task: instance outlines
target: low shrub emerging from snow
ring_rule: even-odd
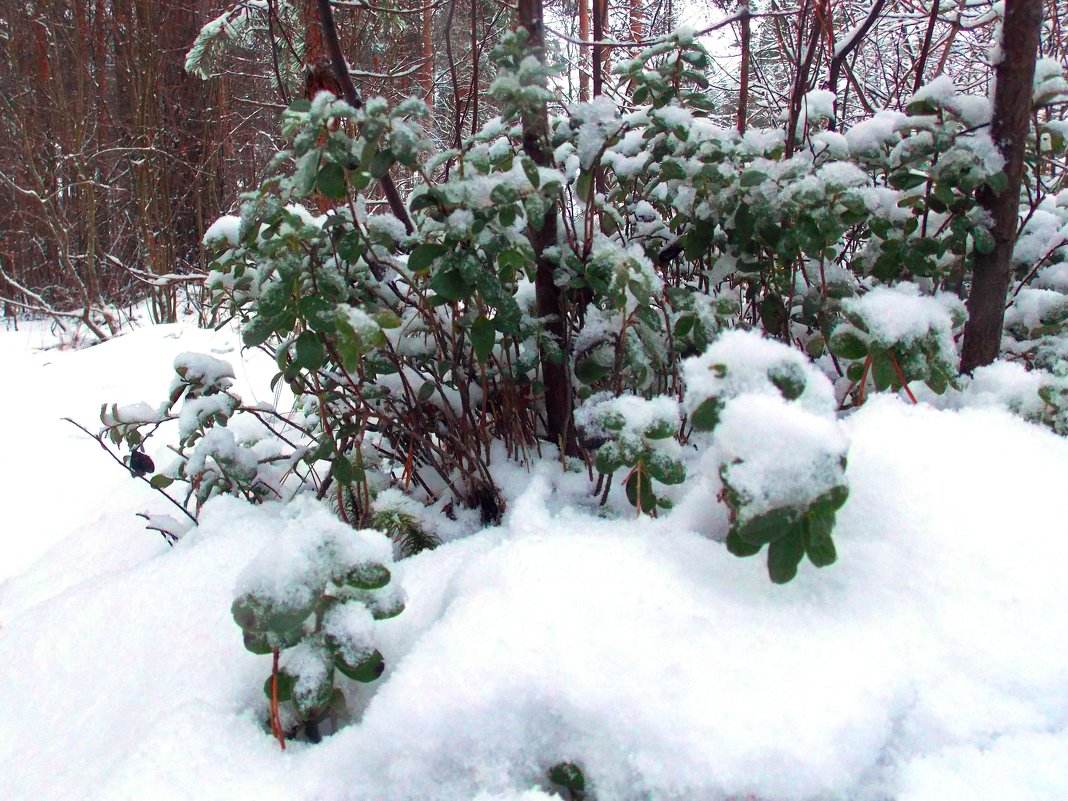
[[[727,548],[738,557],[754,556],[768,545],[767,562],[770,578],[778,584],[792,580],[804,555],[817,567],[829,566],[838,558],[831,535],[837,511],[849,498],[845,474],[848,442],[836,422],[834,393],[830,382],[797,351],[749,332],[735,331],[721,337],[703,356],[686,361],[687,402],[695,432],[709,432],[723,487],[722,496],[731,511],[731,524],[726,540]]]
[[[242,630],[245,647],[255,654],[273,654],[273,670],[263,686],[270,705],[270,726],[284,747],[285,730],[280,704],[292,708],[293,716],[313,741],[319,739],[319,725],[325,720],[335,723],[348,717],[344,694],[338,685],[339,675],[356,682],[369,683],[379,678],[384,670],[383,656],[374,645],[374,621],[400,615],[405,605],[404,593],[391,580],[391,544],[381,533],[370,530],[354,532],[313,509],[297,505],[282,538],[266,546],[239,577],[231,613]],[[303,509],[303,519],[295,513]]]
[[[771,580],[789,582],[805,556],[818,568],[835,562],[835,517],[847,499],[847,442],[836,416],[874,391],[902,392],[915,401],[920,382],[949,402],[969,403],[981,384],[958,379],[956,344],[973,257],[994,245],[976,193],[1003,189],[1002,159],[982,124],[986,102],[957,95],[948,79],[915,95],[904,113],[883,111],[842,134],[822,128],[826,94],[813,94],[788,158],[783,133],[719,128],[705,92],[708,55],[688,33],[669,36],[618,67],[633,101],[620,107],[606,97],[568,106],[549,126],[536,160],[528,149],[529,120],[557,98],[547,67],[528,54],[523,30],[505,35],[493,54],[499,115],[454,150],[431,154],[419,128],[426,106],[414,99],[392,108],[376,97],[357,109],[327,93],[293,103],[281,116],[285,145],[260,188],[243,196],[241,214],[218,221],[205,238],[214,258],[208,282],[216,309],[240,321],[245,346],[266,350],[278,366],[270,389],[293,395],[292,410],[244,402],[230,389],[231,367],[210,357],[182,356],[166,403],[103,409],[101,437],[131,449],[130,465],[145,473],[148,442],[166,424],[178,426],[174,460],[150,480],[194,519],[201,504],[217,494],[235,494],[253,503],[310,494],[329,501],[359,543],[369,526],[387,532],[399,558],[500,520],[507,502],[501,474],[542,460],[557,461],[568,480],[590,479],[588,504],[606,514],[664,515],[706,477],[729,510],[729,530],[707,532],[740,557],[766,551]],[[242,587],[233,610],[250,648],[277,657],[267,689],[274,705],[291,702],[299,721],[314,722],[336,706],[335,674],[364,681],[382,667],[369,644],[370,620],[399,610],[386,593],[387,558],[354,557],[335,531],[274,578],[270,593],[254,582]],[[1068,230],[1068,198],[1041,196],[1018,244],[1006,352],[1031,369],[1014,406],[1030,418],[1065,431],[1068,299],[1063,230]],[[367,187],[396,166],[416,179],[404,220],[372,209]],[[568,414],[564,433],[550,437],[550,397]],[[545,313],[544,293],[560,293],[557,312]]]

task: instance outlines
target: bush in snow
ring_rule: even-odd
[[[664,38],[617,67],[633,101],[620,105],[605,97],[566,106],[522,31],[505,35],[494,51],[496,116],[452,150],[431,154],[419,128],[427,108],[414,99],[392,108],[376,97],[356,108],[326,93],[296,102],[281,115],[285,145],[259,189],[244,196],[240,216],[221,219],[205,236],[214,258],[209,280],[216,309],[240,319],[245,345],[269,351],[278,366],[271,388],[288,387],[295,399],[293,412],[240,405],[228,390],[184,393],[181,408],[122,425],[118,438],[137,450],[160,423],[179,418],[178,462],[157,479],[188,481],[194,502],[224,491],[256,501],[280,495],[283,485],[328,499],[355,529],[375,525],[391,531],[402,554],[435,544],[441,519],[470,528],[499,519],[506,505],[499,478],[501,462],[557,458],[573,474],[584,468],[610,510],[612,478],[619,472],[630,503],[646,514],[667,510],[701,441],[723,456],[724,497],[734,516],[732,547],[740,552],[743,533],[773,521],[774,532],[749,536],[748,549],[772,542],[792,559],[806,540],[817,563],[834,558],[828,532],[843,499],[843,444],[832,417],[853,384],[855,404],[873,390],[911,392],[914,381],[940,392],[957,381],[955,335],[973,258],[993,245],[976,193],[1004,187],[1001,157],[987,134],[988,101],[962,95],[943,77],[911,97],[904,112],[881,111],[843,133],[823,128],[828,93],[811,93],[792,149],[780,130],[739,132],[716,125],[706,92],[708,53],[685,31]],[[1062,344],[1068,293],[1061,233],[1068,225],[1068,201],[1047,191],[1039,174],[1024,207],[1030,214],[1017,249],[1007,351],[1030,366],[1054,369],[1068,351]],[[749,423],[763,415],[774,422],[774,435],[815,479],[801,487],[785,472],[780,496],[756,478],[777,475]],[[398,216],[372,210],[368,188],[393,168],[411,175],[415,187]],[[730,330],[755,329],[784,344],[777,355],[749,364],[728,354],[732,347],[756,359],[759,349]],[[565,110],[542,129],[531,125],[548,107]],[[1064,148],[1052,128],[1031,147]],[[1049,66],[1038,79],[1050,92],[1058,85]],[[262,423],[253,431],[237,422],[247,416]],[[837,400],[820,370],[841,389]],[[1061,396],[1044,389],[1051,409]]]
[[[238,578],[237,596],[231,614],[242,629],[245,647],[255,654],[273,654],[273,669],[263,688],[269,702],[271,728],[284,747],[285,734],[280,705],[288,706],[311,740],[318,740],[320,723],[325,719],[344,720],[348,714],[338,675],[359,683],[374,682],[384,671],[384,660],[374,644],[374,621],[399,615],[404,609],[404,592],[394,585],[389,565],[392,561],[390,541],[379,532],[368,530],[354,532],[313,509],[304,509],[305,520],[286,528],[285,537],[266,546]]]
[[[610,482],[615,473],[623,467],[629,468],[624,481],[627,499],[641,513],[655,515],[658,508],[671,508],[670,500],[656,495],[656,483],[676,485],[686,481],[686,469],[680,458],[680,446],[675,440],[681,426],[678,401],[664,397],[648,400],[628,395],[616,397],[606,393],[589,399],[576,416],[576,422],[588,447],[596,451],[594,462],[597,471]]]
[[[798,351],[746,331],[725,334],[703,356],[686,361],[687,404],[695,432],[710,432],[723,486],[723,497],[731,511],[731,525],[725,543],[736,556],[752,556],[768,545],[767,563],[771,579],[778,584],[792,580],[804,555],[817,567],[827,566],[837,560],[832,534],[836,513],[849,497],[845,474],[848,441],[837,426],[833,389],[825,376],[813,368]]]
[[[177,445],[170,446],[176,458],[150,479],[151,486],[164,493],[177,480],[187,487],[182,500],[171,499],[195,519],[197,509],[210,498],[223,494],[236,495],[252,502],[282,498],[281,489],[308,451],[303,447],[286,446],[288,439],[277,427],[276,413],[270,408],[245,405],[232,388],[234,370],[228,363],[204,354],[182,353],[174,361],[175,372],[166,401],[154,408],[145,403],[126,406],[106,405],[101,408],[101,438],[108,438],[114,445],[125,444],[131,451],[132,460],[164,424],[173,422],[177,427]],[[142,473],[155,472],[155,464],[150,461]],[[298,419],[286,421],[287,426],[300,426]]]
[[[959,300],[953,295],[924,296],[915,284],[904,283],[893,287],[879,287],[862,296],[843,300],[843,322],[835,328],[829,342],[830,350],[840,359],[851,363],[845,373],[857,389],[857,399],[862,402],[866,384],[870,379],[876,390],[906,390],[911,381],[921,381],[939,395],[953,382],[957,372],[957,355],[952,331],[964,323],[964,309]]]

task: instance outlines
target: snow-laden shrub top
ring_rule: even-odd
[[[848,497],[847,440],[838,414],[862,405],[872,392],[900,392],[915,403],[922,384],[948,404],[971,402],[989,376],[960,379],[956,343],[974,259],[995,246],[979,196],[1005,191],[1004,160],[988,134],[989,104],[941,78],[914,94],[903,112],[880,111],[843,133],[824,127],[835,98],[822,89],[807,94],[796,131],[737,131],[715,125],[706,75],[710,57],[688,32],[669,36],[616,67],[629,97],[564,105],[541,54],[530,52],[523,29],[505,35],[493,52],[496,117],[449,152],[432,153],[420,130],[426,107],[414,98],[391,108],[377,97],[356,108],[325,92],[294,103],[281,115],[284,145],[259,188],[243,196],[240,215],[219,220],[205,238],[214,255],[208,282],[216,309],[240,321],[244,345],[268,351],[278,368],[269,388],[293,393],[293,409],[245,403],[231,389],[232,370],[213,359],[181,361],[167,402],[154,410],[131,406],[102,411],[106,436],[131,448],[130,469],[146,478],[145,440],[167,423],[178,423],[177,458],[149,480],[162,492],[177,481],[187,494],[171,500],[192,516],[212,496],[235,493],[255,504],[309,492],[329,501],[344,524],[317,545],[295,534],[277,565],[268,553],[240,587],[234,611],[249,647],[276,657],[268,690],[276,736],[284,735],[278,704],[292,700],[299,718],[310,725],[345,706],[332,691],[336,672],[358,681],[372,681],[383,668],[366,639],[366,616],[386,617],[403,609],[384,556],[365,560],[336,545],[345,530],[359,543],[371,525],[391,535],[398,558],[501,521],[516,474],[553,464],[563,482],[586,482],[585,503],[603,515],[670,515],[700,487],[706,504],[724,503],[726,548],[739,557],[767,550],[767,570],[776,584],[793,580],[803,559],[824,568],[838,559],[833,527]],[[1021,206],[1026,223],[1015,253],[1005,351],[1041,379],[1015,382],[1014,409],[1063,431],[1068,357],[1067,197],[1050,193],[1039,171]],[[394,217],[369,200],[371,186],[393,170],[409,175],[415,187]],[[1063,96],[1065,84],[1047,63],[1036,80],[1043,102]],[[1038,129],[1031,156],[1068,147],[1055,125]],[[227,17],[198,43],[198,65],[234,21]]]

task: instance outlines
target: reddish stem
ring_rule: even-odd
[[[279,649],[274,647],[273,652],[273,663],[271,683],[270,716],[270,721],[272,732],[278,740],[282,750],[286,750],[286,745],[279,714],[278,687],[279,659]]]
[[[865,360],[863,372],[859,384],[857,400],[857,407],[864,403],[867,377],[872,363],[873,358],[870,354]]]
[[[888,351],[890,358],[903,389],[913,404],[919,403],[910,389],[901,368],[892,351]]]

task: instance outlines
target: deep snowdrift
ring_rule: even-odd
[[[1068,543],[1063,509],[1068,442],[997,411],[940,411],[876,397],[849,420],[851,494],[835,532],[840,562],[819,572],[806,565],[788,586],[771,585],[762,557],[741,561],[691,527],[723,524],[712,497],[691,497],[661,521],[600,520],[553,494],[554,467],[541,464],[502,525],[401,563],[396,571],[409,597],[407,612],[378,626],[388,671],[376,684],[349,694],[366,705],[362,720],[315,746],[293,743],[284,754],[264,729],[262,684],[270,659],[247,654],[228,611],[237,575],[282,526],[280,506],[253,508],[225,498],[208,506],[199,529],[171,550],[131,512],[164,507],[58,416],[69,414],[92,426],[101,401],[156,400],[167,383],[169,361],[177,351],[213,348],[237,362],[229,335],[161,326],[79,353],[30,353],[15,335],[0,334],[0,352],[23,388],[0,396],[8,449],[0,479],[6,506],[0,551],[0,646],[0,796],[4,801],[158,799],[462,799],[536,801],[547,767],[564,759],[578,762],[597,799],[892,799],[903,801],[1068,799]]]

